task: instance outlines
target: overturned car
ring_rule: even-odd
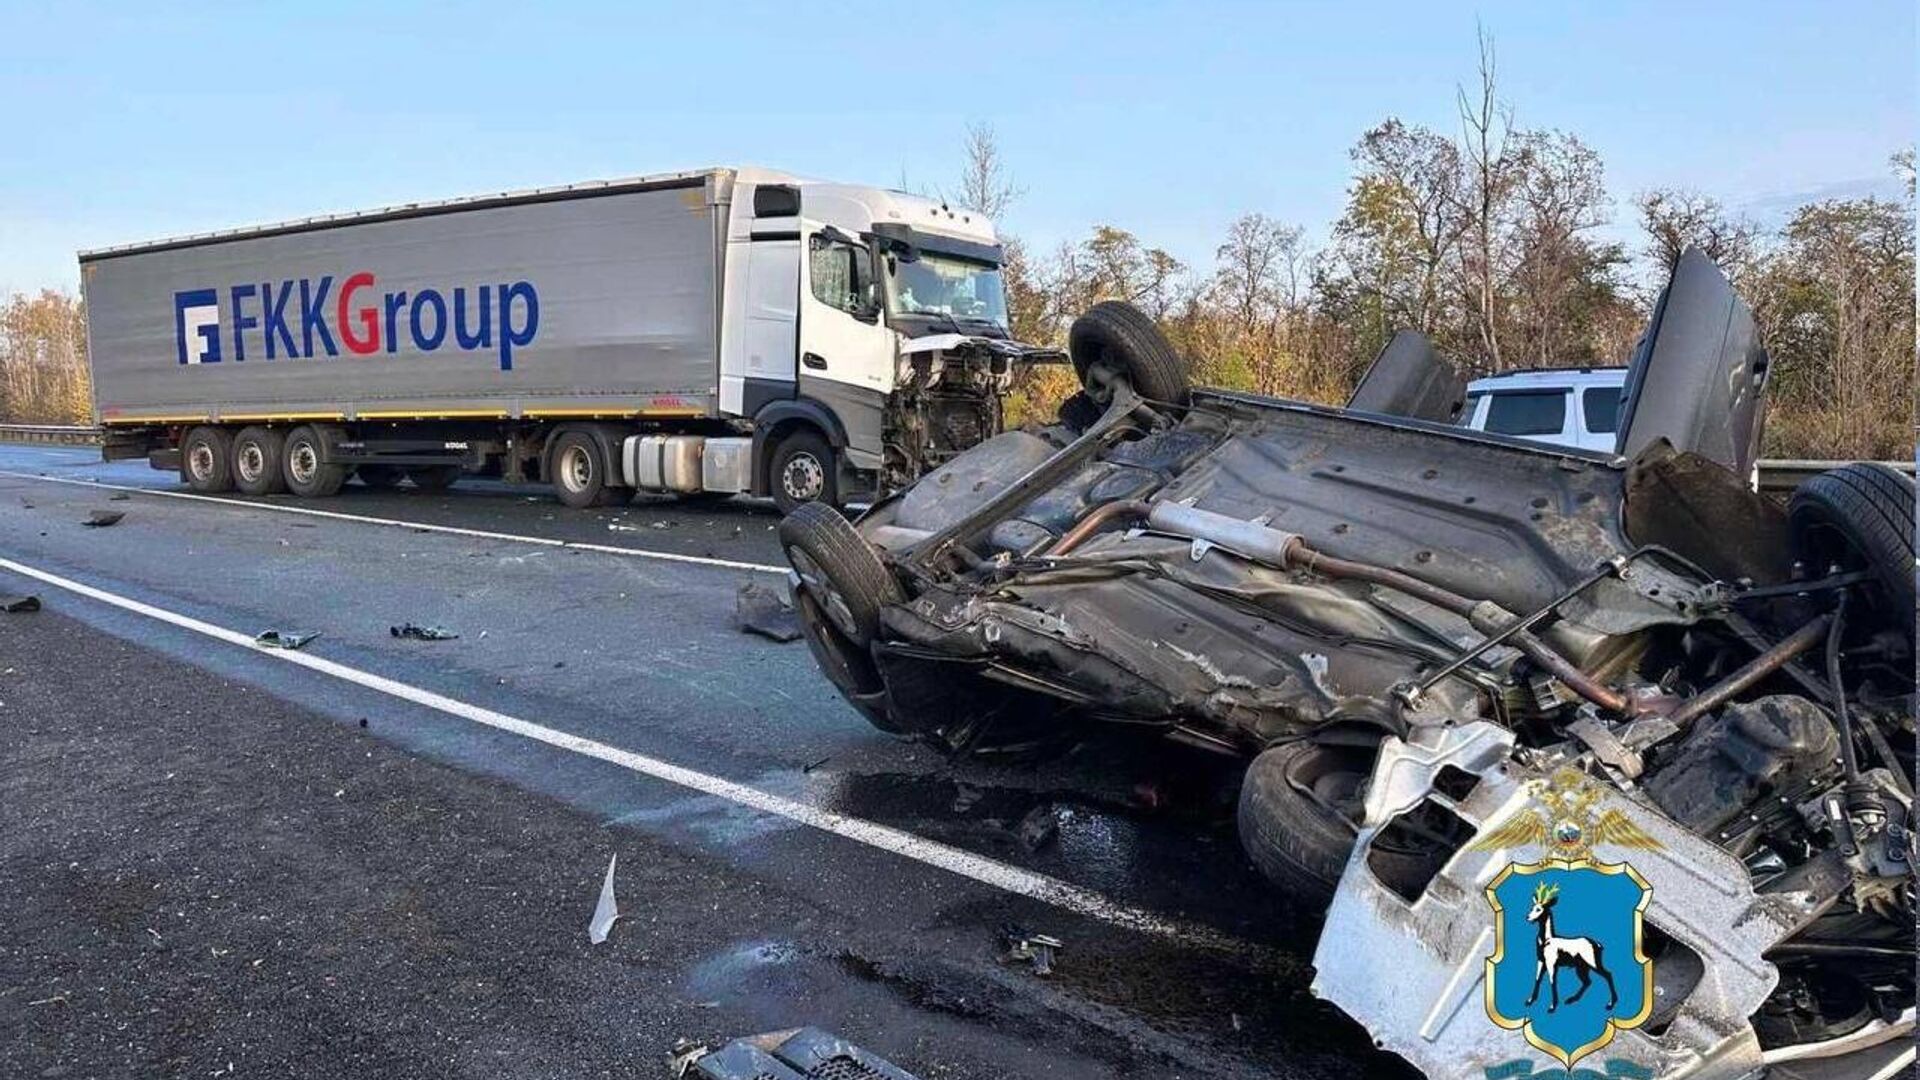
[[[1455,427],[1462,386],[1418,335],[1403,334],[1381,355],[1345,410],[1189,387],[1180,360],[1141,312],[1103,303],[1075,322],[1069,348],[1084,387],[1046,429],[1005,433],[963,453],[851,524],[823,505],[804,506],[781,526],[805,638],[828,679],[878,728],[962,750],[1092,725],[1123,725],[1250,761],[1239,798],[1240,839],[1253,862],[1289,894],[1326,911],[1314,989],[1365,1024],[1378,1042],[1434,1076],[1476,1077],[1513,1054],[1516,1036],[1493,1023],[1491,882],[1517,861],[1596,851],[1595,859],[1628,855],[1652,888],[1634,948],[1652,962],[1641,1014],[1609,1031],[1607,1055],[1659,1076],[1757,1076],[1847,1054],[1867,1072],[1911,1036],[1914,1012],[1914,492],[1911,478],[1876,464],[1852,464],[1806,481],[1785,506],[1753,493],[1769,365],[1750,314],[1706,257],[1688,252],[1658,302],[1628,374],[1615,453],[1549,446]],[[1515,832],[1544,792],[1582,784],[1579,811]]]

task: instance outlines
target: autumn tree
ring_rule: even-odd
[[[16,423],[77,424],[89,421],[91,410],[91,395],[86,356],[86,332],[83,306],[78,299],[66,293],[48,289],[33,297],[14,293],[0,307],[0,418]]]

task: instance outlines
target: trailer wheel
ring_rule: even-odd
[[[769,486],[776,504],[783,514],[791,514],[807,502],[819,502],[838,507],[837,462],[833,451],[826,439],[811,429],[803,428],[786,435],[777,446],[770,465]]]
[[[831,625],[855,645],[864,650],[877,634],[882,606],[905,599],[899,584],[885,567],[874,549],[836,509],[819,503],[807,503],[798,507],[782,521],[778,533],[789,562],[800,579],[800,585],[817,603]]]
[[[461,477],[463,469],[456,465],[441,465],[439,466],[419,466],[406,469],[405,476],[418,489],[428,492],[440,492],[451,488]]]
[[[359,465],[355,470],[355,474],[363,485],[371,489],[386,490],[398,487],[407,476],[407,471],[400,466],[380,464]]]
[[[349,470],[347,466],[325,462],[325,447],[321,430],[313,425],[304,425],[296,428],[287,435],[284,448],[285,477],[287,489],[295,495],[303,497],[329,497],[337,494],[344,483]]]
[[[258,426],[252,426],[241,430],[233,441],[233,473],[235,486],[242,493],[258,496],[282,493],[286,490],[284,471],[285,433]]]
[[[232,452],[232,435],[226,430],[217,426],[203,425],[191,429],[182,444],[181,476],[193,491],[204,493],[226,492],[233,489]]]
[[[1183,405],[1189,402],[1190,388],[1185,364],[1151,318],[1134,305],[1121,301],[1104,301],[1093,306],[1072,323],[1069,333],[1069,351],[1074,367],[1090,397],[1103,409],[1111,399],[1111,391],[1096,372],[1124,377],[1143,399]]]
[[[552,483],[560,501],[571,508],[590,508],[611,505],[620,495],[622,490],[609,485],[611,463],[606,460],[598,440],[590,433],[579,429],[562,432],[553,442],[549,459]]]

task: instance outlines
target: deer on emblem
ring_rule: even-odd
[[[1560,937],[1554,933],[1552,912],[1558,898],[1559,886],[1543,884],[1536,887],[1527,920],[1538,925],[1535,943],[1536,975],[1532,991],[1525,1003],[1529,1007],[1537,1000],[1543,980],[1550,993],[1549,1012],[1556,1011],[1560,1001],[1556,977],[1563,966],[1576,971],[1581,985],[1567,998],[1568,1005],[1577,1002],[1589,989],[1594,974],[1599,974],[1610,992],[1606,1008],[1611,1013],[1618,1001],[1613,977],[1603,962],[1601,944],[1587,937]]]

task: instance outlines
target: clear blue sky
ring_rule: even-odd
[[[0,93],[9,122],[0,144],[0,290],[75,285],[75,249],[396,202],[715,164],[752,163],[851,181],[935,188],[957,173],[966,123],[991,122],[1024,195],[1004,225],[1042,247],[1112,221],[1192,262],[1207,263],[1226,221],[1252,209],[1302,224],[1317,236],[1340,211],[1354,138],[1387,115],[1451,129],[1454,84],[1473,77],[1476,18],[1497,37],[1503,87],[1522,124],[1570,129],[1602,152],[1625,231],[1627,197],[1652,185],[1694,186],[1765,216],[1809,194],[1895,191],[1885,159],[1915,134],[1916,49],[1913,1],[1818,3],[1153,4],[1116,3],[804,4],[433,4],[77,4],[13,0],[0,6]]]

